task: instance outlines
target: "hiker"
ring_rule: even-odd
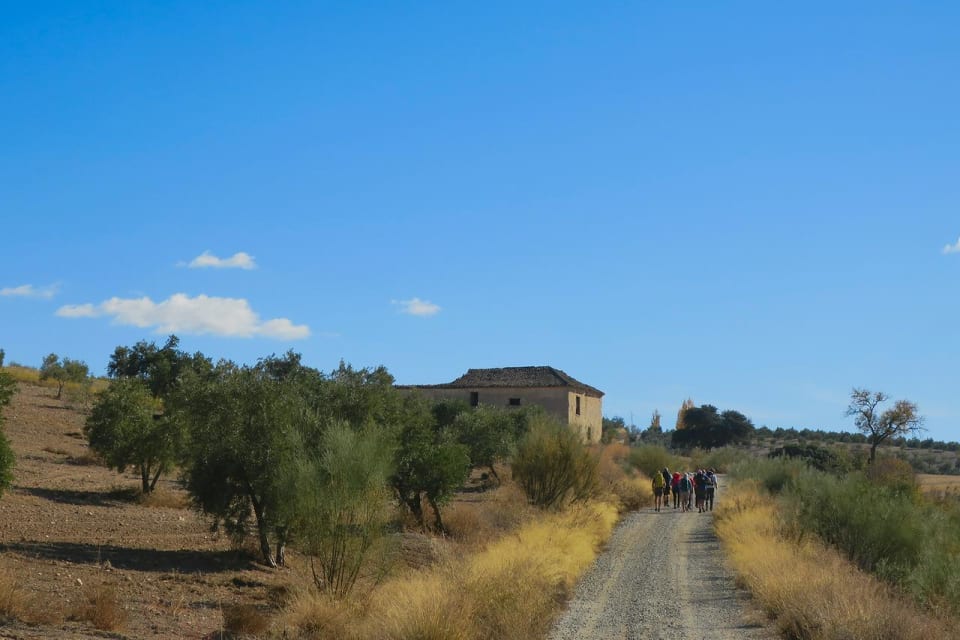
[[[695,502],[699,513],[703,513],[705,510],[704,505],[706,480],[705,479],[705,473],[703,469],[698,469],[693,479],[694,486]]]
[[[691,486],[689,475],[685,473],[680,475],[681,477],[678,483],[681,507],[682,512],[687,512],[689,509],[689,498]]]
[[[675,509],[680,506],[680,493],[679,486],[682,473],[678,472],[674,472],[671,481],[671,488],[673,496],[673,508]]]
[[[693,476],[693,472],[686,472],[685,476],[686,476],[688,482],[687,505],[687,511],[692,511],[694,494]]]
[[[717,480],[715,470],[712,468],[708,470],[706,478],[707,478],[706,491],[705,498],[707,507],[712,511],[714,502],[715,494],[717,487]]]
[[[667,467],[664,467],[661,472],[665,481],[664,486],[664,494],[663,505],[664,507],[668,506],[670,498],[671,491],[671,487],[672,475]]]
[[[664,494],[666,483],[663,474],[660,472],[655,472],[652,481],[652,487],[655,500],[655,511],[659,512],[664,501]]]

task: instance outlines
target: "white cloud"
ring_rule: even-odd
[[[82,304],[80,305],[65,305],[61,307],[56,311],[56,315],[62,317],[74,318],[91,317],[95,317],[99,315],[93,304]]]
[[[50,299],[58,292],[59,286],[55,284],[44,287],[35,287],[29,284],[13,287],[5,287],[0,290],[0,296],[11,296]]]
[[[157,333],[210,334],[225,337],[263,337],[292,340],[306,338],[311,334],[308,325],[295,325],[285,317],[262,321],[245,299],[214,297],[203,295],[192,297],[182,293],[178,293],[163,301],[155,302],[148,297],[126,299],[114,297],[99,304],[66,305],[57,310],[56,315],[70,318],[110,316],[116,324],[154,328]]]
[[[220,258],[211,254],[209,251],[205,251],[199,256],[193,259],[188,265],[191,268],[238,268],[247,270],[256,269],[256,264],[254,258],[250,255],[244,252],[238,252],[228,258]]]
[[[957,243],[953,245],[949,244],[943,247],[942,254],[960,253],[960,239],[959,237]]]
[[[401,306],[401,312],[406,314],[423,317],[428,317],[437,314],[441,309],[441,307],[433,303],[415,297],[409,300],[392,300],[392,304]]]

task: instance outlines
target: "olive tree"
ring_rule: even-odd
[[[136,379],[114,380],[99,396],[83,429],[91,448],[103,457],[109,467],[121,473],[129,466],[136,468],[141,480],[141,490],[145,494],[153,491],[161,474],[169,471],[173,466],[182,447],[183,431],[177,422],[157,411],[157,403],[144,383]]]
[[[184,467],[186,485],[196,506],[214,519],[214,527],[222,524],[234,535],[243,536],[253,515],[263,560],[271,566],[283,565],[290,532],[290,508],[286,505],[294,496],[296,475],[292,471],[302,462],[311,434],[318,432],[319,422],[316,412],[307,410],[301,391],[308,372],[298,365],[291,370],[300,373],[278,375],[277,358],[268,358],[251,367],[240,367],[228,362],[218,364],[211,377],[196,379],[182,386],[176,395],[176,418],[188,428],[190,436]],[[271,542],[276,543],[276,554],[272,551]]]
[[[421,527],[425,527],[423,500],[427,501],[434,513],[434,526],[439,532],[445,530],[442,520],[441,509],[468,478],[471,466],[469,448],[457,441],[456,433],[452,429],[439,427],[428,403],[421,397],[415,395],[406,397],[399,426],[396,430],[395,472],[391,479],[391,484],[398,498],[410,511]]]
[[[881,413],[878,406],[891,398],[883,392],[872,392],[866,389],[854,388],[851,393],[851,400],[846,411],[846,416],[854,418],[856,428],[867,437],[870,447],[869,464],[875,462],[877,446],[892,437],[905,435],[923,430],[923,417],[918,414],[918,408],[915,403],[905,400],[899,400],[891,407]]]
[[[458,441],[467,447],[471,466],[487,469],[493,477],[499,481],[495,466],[497,462],[507,460],[516,445],[516,433],[515,422],[507,411],[493,407],[481,406],[471,410],[469,408],[457,414],[452,423],[452,427],[457,435]]]
[[[53,378],[58,384],[57,399],[61,398],[64,386],[67,382],[82,384],[89,381],[89,367],[85,362],[64,357],[62,361],[54,352],[44,358],[39,371],[39,380],[44,381]]]

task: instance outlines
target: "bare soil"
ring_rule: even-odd
[[[298,579],[294,569],[272,570],[258,563],[251,553],[234,550],[226,537],[211,533],[210,522],[189,508],[186,495],[173,478],[162,479],[157,489],[171,506],[145,506],[136,499],[140,479],[129,471],[122,475],[93,463],[82,433],[84,415],[55,398],[55,389],[21,383],[19,392],[5,411],[7,435],[17,456],[13,485],[0,499],[0,574],[13,579],[29,600],[33,625],[20,621],[0,623],[1,638],[193,638],[216,637],[222,625],[224,607],[250,605],[268,615],[284,585]],[[72,613],[92,592],[103,587],[114,587],[126,623],[114,633],[99,631],[89,622],[71,621]]]

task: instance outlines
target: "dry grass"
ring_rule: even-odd
[[[437,562],[401,572],[371,591],[369,597],[338,602],[311,590],[300,589],[278,617],[275,634],[288,638],[335,638],[347,640],[488,640],[525,640],[545,636],[551,622],[582,572],[591,564],[618,519],[616,504],[597,502],[579,505],[557,514],[530,510],[521,494],[506,485],[475,503],[461,503],[447,512],[448,526],[457,531],[454,542],[439,543],[450,548]],[[484,533],[469,536],[465,529],[475,525]],[[507,513],[495,516],[499,505]]]
[[[952,475],[918,474],[916,477],[922,491],[939,495],[960,494],[960,476]]]
[[[116,589],[111,585],[103,584],[87,588],[81,601],[69,617],[73,620],[89,622],[97,629],[105,631],[115,631],[125,627],[127,620],[127,614],[120,602]]]
[[[156,508],[186,509],[190,507],[190,503],[188,495],[184,492],[172,491],[161,489],[157,489],[147,494],[139,494],[137,499],[139,503],[144,506]]]
[[[628,461],[631,449],[626,445],[619,443],[615,443],[600,447],[598,454],[598,472],[601,492],[607,500],[618,502],[621,511],[636,510],[652,504],[653,497],[650,479],[631,466]]]
[[[513,531],[522,523],[536,515],[536,509],[529,505],[526,496],[518,485],[512,482],[505,482],[501,487],[494,491],[483,493],[476,502],[455,502],[444,511],[444,522],[452,539],[470,545],[482,545],[497,539],[506,533]]]
[[[781,526],[775,502],[744,482],[718,509],[716,527],[741,581],[751,592],[785,637],[815,640],[916,640],[949,637],[959,621],[938,620],[897,595],[877,579],[860,571],[836,552],[816,540],[806,539],[798,541],[785,534]]]
[[[231,605],[223,607],[223,629],[232,636],[247,636],[262,637],[267,631],[269,627],[269,621],[266,615],[255,606],[247,604]]]
[[[0,623],[5,620],[15,620],[34,625],[49,625],[61,623],[65,616],[59,603],[51,602],[37,594],[26,592],[11,575],[0,574]]]
[[[11,577],[7,575],[0,575],[0,620],[16,620],[21,619],[25,607],[26,595],[18,586],[15,580]]]

